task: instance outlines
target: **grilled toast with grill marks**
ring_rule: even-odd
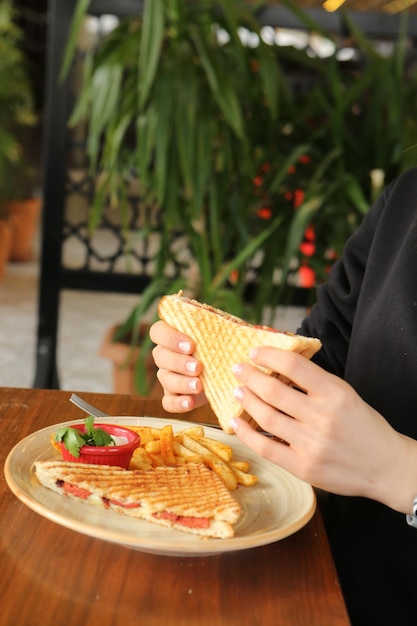
[[[271,346],[299,353],[309,359],[322,347],[319,339],[276,330],[265,326],[256,326],[223,311],[183,296],[181,291],[178,294],[163,296],[159,303],[158,312],[160,318],[178,330],[189,336],[195,343],[195,356],[203,365],[201,378],[206,396],[223,430],[228,433],[233,433],[230,422],[233,417],[241,415],[249,421],[255,421],[243,413],[241,405],[235,400],[233,392],[238,383],[232,372],[233,363],[249,362],[251,349],[262,346]],[[289,383],[288,379],[281,378],[284,382]]]
[[[39,481],[42,485],[60,494],[133,517],[143,519],[164,526],[208,537],[227,538],[234,536],[234,525],[240,516],[241,508],[219,477],[203,464],[190,464],[172,467],[157,467],[147,471],[127,470],[118,467],[59,461],[36,461],[34,465],[34,470]]]

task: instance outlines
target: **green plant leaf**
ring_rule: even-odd
[[[189,70],[189,63],[178,66],[178,72],[173,86],[175,90],[175,109],[174,113],[175,139],[177,149],[181,175],[184,189],[184,195],[187,201],[192,201],[195,195],[194,181],[195,163],[195,150],[196,118],[198,110],[199,93],[198,90],[197,78],[193,72]],[[183,80],[179,80],[179,74],[183,74]],[[185,83],[188,89],[183,89]]]
[[[240,139],[244,141],[244,127],[243,120],[237,96],[231,87],[227,71],[219,65],[214,56],[210,51],[198,32],[194,28],[191,35],[199,54],[201,62],[205,70],[208,82],[211,88],[213,94],[225,118]]]
[[[60,74],[59,78],[61,82],[67,77],[76,49],[78,38],[82,23],[88,11],[88,9],[91,3],[91,0],[77,0],[68,38],[65,51]]]
[[[229,278],[232,271],[240,268],[242,264],[251,258],[261,248],[263,243],[279,228],[283,221],[283,216],[279,215],[260,234],[249,242],[247,246],[232,260],[224,267],[223,267],[218,275],[214,277],[213,283],[213,287],[217,289],[218,287],[223,285]]]
[[[159,56],[163,41],[164,35],[164,13],[163,0],[153,0],[144,4],[143,22],[139,61],[139,74],[140,78],[139,87],[139,107],[143,108],[149,95],[157,70],[159,60]]]

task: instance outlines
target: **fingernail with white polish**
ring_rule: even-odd
[[[179,342],[178,346],[181,352],[188,353],[191,351],[191,345],[189,342],[185,341],[180,341],[182,342]]]
[[[195,361],[190,361],[188,362],[187,362],[185,367],[187,371],[191,373],[195,373],[197,366],[197,362]]]
[[[181,401],[181,407],[185,409],[189,409],[190,407],[190,401],[187,399],[185,399]]]
[[[239,401],[240,401],[243,399],[244,395],[243,389],[239,387],[237,388],[235,388],[233,393],[234,393],[235,398]]]
[[[236,419],[234,418],[233,417],[230,421],[230,425],[234,432],[236,432],[238,428],[238,424]]]
[[[234,375],[238,377],[241,375],[243,368],[243,366],[239,363],[237,363],[232,366],[232,371]]]
[[[198,378],[193,378],[195,379],[190,380],[188,384],[189,389],[193,391],[197,391],[198,385]]]

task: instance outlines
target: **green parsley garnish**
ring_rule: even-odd
[[[86,445],[93,446],[104,446],[113,445],[115,442],[111,435],[101,428],[94,428],[94,416],[88,416],[84,422],[86,430],[85,434],[79,430],[72,427],[60,427],[55,434],[54,439],[57,442],[62,442],[67,449],[74,457],[78,458],[80,454],[80,448]]]

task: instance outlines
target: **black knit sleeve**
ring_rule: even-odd
[[[377,224],[391,190],[387,188],[365,216],[359,228],[346,243],[342,257],[336,262],[329,275],[328,282],[317,288],[317,301],[307,318],[303,322],[298,332],[304,335],[315,336],[321,339],[323,346],[319,353],[314,357],[314,361],[329,371],[343,377],[346,363],[346,359],[358,300],[366,270],[367,261]]]

